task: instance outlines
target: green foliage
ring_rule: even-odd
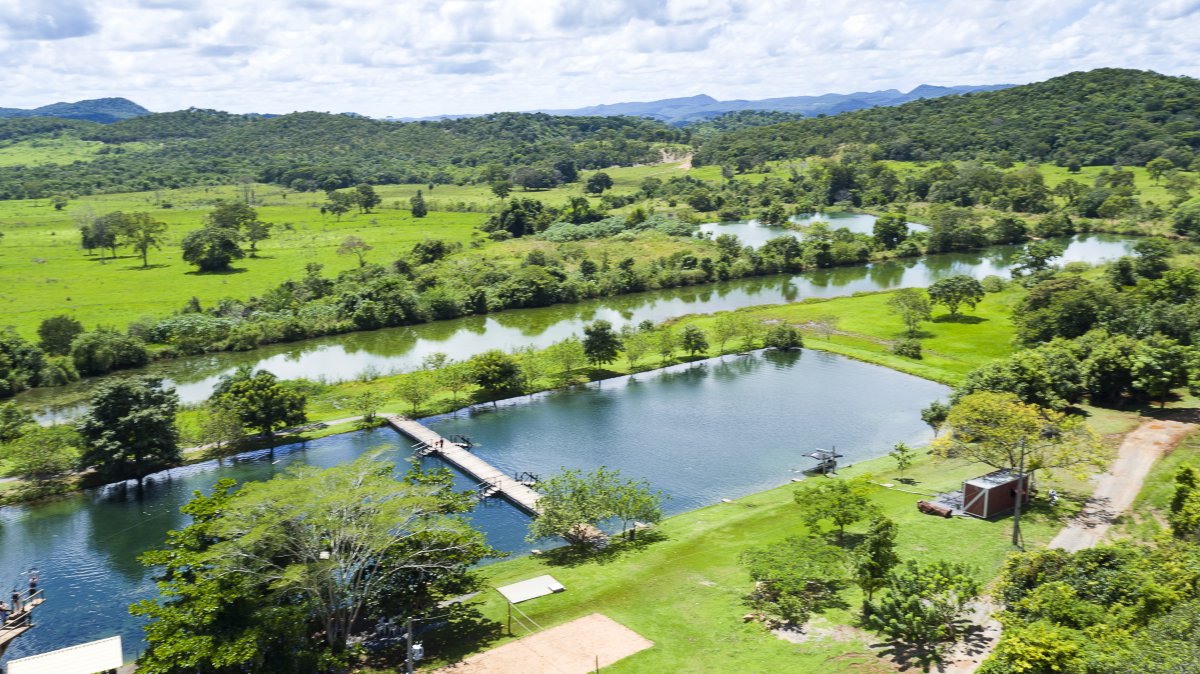
[[[410,210],[414,218],[424,218],[428,213],[428,208],[421,190],[418,190],[416,194],[410,199]]]
[[[469,362],[474,382],[485,392],[491,395],[520,392],[522,379],[520,365],[514,357],[494,348],[472,357]]]
[[[1080,653],[1083,648],[1082,637],[1077,631],[1046,621],[1037,621],[1005,629],[1003,637],[988,660],[977,671],[981,674],[1066,674],[1080,671]]]
[[[849,564],[846,553],[839,548],[820,541],[804,538],[792,537],[780,543],[746,550],[740,558],[756,585],[750,602],[757,609],[776,616],[793,625],[803,625],[814,612],[837,604],[839,593],[850,581]]]
[[[900,475],[903,476],[905,470],[910,467],[915,459],[916,451],[903,442],[898,442],[888,454],[895,460]]]
[[[600,171],[589,176],[585,185],[585,191],[592,194],[600,194],[613,187],[613,180],[607,173]]]
[[[962,634],[961,622],[971,602],[978,596],[981,587],[970,568],[960,563],[940,561],[923,564],[910,560],[888,577],[886,592],[879,600],[870,602],[863,621],[865,626],[907,646],[922,650],[930,661],[940,662],[942,644],[957,640]]]
[[[0,329],[0,398],[10,396],[27,388],[38,385],[45,362],[44,353],[37,347],[26,342],[11,328]]]
[[[597,543],[593,538],[594,527],[612,518],[621,519],[624,533],[633,522],[656,523],[662,519],[661,505],[663,498],[661,492],[653,491],[646,482],[622,478],[619,471],[602,467],[588,473],[572,469],[563,471],[538,483],[540,515],[531,521],[528,539],[533,541],[556,536],[562,537],[575,546],[585,546]]]
[[[803,337],[799,329],[785,323],[779,323],[768,328],[763,340],[763,347],[767,348],[785,351],[797,350],[804,347]]]
[[[1111,290],[1075,275],[1064,275],[1047,279],[1033,286],[1012,317],[1017,327],[1019,340],[1026,345],[1031,345],[1058,337],[1073,338],[1081,336],[1097,325],[1103,313],[1112,302]]]
[[[930,300],[933,305],[943,304],[952,316],[957,316],[960,306],[964,304],[972,309],[983,299],[985,293],[981,283],[973,277],[965,275],[957,275],[934,282],[927,290]]]
[[[432,372],[419,371],[403,375],[396,384],[393,391],[395,395],[411,405],[411,414],[416,415],[421,405],[428,401],[438,391],[438,382],[436,377]]]
[[[794,501],[802,507],[801,518],[812,531],[820,531],[822,522],[829,521],[836,530],[836,539],[839,543],[843,540],[846,526],[873,516],[876,510],[869,496],[874,490],[874,485],[865,476],[850,479],[814,479],[805,483],[794,492]]]
[[[1200,100],[1200,88],[1192,78],[1165,76],[1138,70],[1099,69],[1060,76],[1046,81],[999,91],[916,101],[895,107],[881,107],[826,117],[737,130],[707,139],[694,158],[697,165],[721,164],[749,156],[758,161],[815,155],[828,156],[847,144],[874,144],[885,157],[893,159],[973,158],[989,152],[1006,151],[1016,160],[1080,162],[1086,165],[1119,163],[1125,165],[1142,165],[1174,146],[1190,146],[1190,135],[1196,131],[1198,122],[1189,115]],[[1088,132],[1099,125],[1108,130],[1104,135]]]
[[[177,442],[176,413],[178,406],[178,397],[173,389],[164,388],[160,379],[145,377],[106,382],[97,388],[90,399],[90,407],[76,427],[85,445],[80,464],[94,467],[102,475],[111,480],[134,478],[140,483],[151,472],[177,464],[182,458]]]
[[[871,520],[866,535],[863,540],[855,549],[853,554],[854,580],[862,590],[868,603],[873,599],[875,592],[885,587],[893,569],[901,562],[895,549],[898,530],[896,523],[884,516],[880,515]],[[894,457],[901,448],[908,448],[900,442],[892,453]],[[906,466],[901,466],[901,473]]]
[[[933,449],[940,456],[963,458],[1000,469],[1017,470],[1023,464],[1025,472],[1033,473],[1039,470],[1072,469],[1081,474],[1104,465],[1109,454],[1098,437],[1081,418],[1022,402],[1013,394],[983,391],[963,396],[955,402],[945,422],[951,431],[934,442]]]
[[[950,412],[950,407],[947,403],[936,400],[921,410],[921,417],[924,422],[931,427],[936,436],[945,422]]]
[[[79,373],[85,375],[96,375],[119,369],[132,368],[144,366],[149,360],[149,355],[144,343],[138,338],[107,329],[100,329],[93,332],[87,332],[80,335],[73,340],[70,353],[74,366]]]
[[[36,483],[44,483],[54,480],[79,466],[81,439],[74,429],[67,425],[47,426],[32,425],[27,427],[22,434],[7,444],[0,446],[0,455],[7,463],[11,474]]]
[[[201,272],[223,271],[229,269],[231,261],[244,258],[246,253],[240,247],[241,234],[237,230],[209,225],[194,231],[185,236],[181,243],[183,260],[198,267]]]
[[[598,320],[584,326],[584,337],[582,341],[583,348],[589,363],[594,367],[604,365],[616,360],[621,348],[621,340],[609,321],[603,320]]]
[[[918,334],[921,323],[932,319],[932,309],[929,298],[924,290],[917,288],[905,288],[892,293],[888,301],[888,305],[891,312],[899,316],[904,324],[908,337],[914,337]]]
[[[261,369],[249,376],[234,380],[224,392],[214,393],[214,398],[219,404],[228,408],[238,416],[244,426],[256,430],[264,437],[270,437],[274,431],[303,423],[306,419],[305,409],[307,402],[305,395],[289,386],[286,382],[280,382],[274,374]]]
[[[916,360],[922,359],[922,346],[920,340],[908,338],[904,339],[896,340],[893,345],[891,351],[897,355]]]
[[[320,671],[345,668],[350,658],[346,644],[352,633],[379,618],[417,615],[436,609],[437,600],[474,589],[470,567],[491,553],[482,536],[457,516],[471,507],[470,496],[453,492],[449,473],[410,473],[400,481],[391,476],[393,468],[368,456],[325,470],[305,465],[267,482],[248,484],[235,494],[233,481],[218,482],[212,496],[199,495],[184,509],[194,523],[170,535],[166,549],[144,554],[144,564],[165,569],[159,580],[161,600],[136,603],[132,613],[151,619],[146,628],[149,647],[139,658],[139,671],[158,673],[243,670],[267,672]]]
[[[0,444],[10,442],[19,438],[28,426],[34,424],[33,416],[21,406],[14,402],[0,403]]]
[[[688,323],[680,333],[679,343],[681,348],[693,356],[707,352],[709,348],[709,344],[705,332],[698,326]]]
[[[84,332],[84,327],[79,321],[68,315],[60,315],[42,320],[38,328],[39,344],[40,348],[48,354],[57,355],[66,355],[70,353],[72,342],[77,336]]]

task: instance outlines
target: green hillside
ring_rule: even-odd
[[[900,160],[966,159],[1006,152],[1014,159],[1090,165],[1139,165],[1163,155],[1177,166],[1189,166],[1200,143],[1200,80],[1135,70],[1101,69],[1073,73],[1041,82],[998,91],[915,101],[901,106],[863,110],[834,116],[738,130],[710,138],[698,152],[695,163],[749,166],[776,159],[831,154],[845,143],[877,144],[884,158]]]

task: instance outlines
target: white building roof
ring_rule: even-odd
[[[8,665],[8,674],[94,674],[120,668],[123,663],[121,640],[120,635],[110,638],[10,661]]]
[[[545,575],[513,584],[497,588],[500,593],[510,602],[514,604],[553,593],[565,591],[565,587],[550,575]]]

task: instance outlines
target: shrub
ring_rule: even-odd
[[[764,347],[779,350],[794,350],[803,348],[803,338],[801,332],[795,327],[785,324],[778,324],[771,327],[766,334],[764,338]]]
[[[922,347],[920,341],[916,339],[902,339],[895,342],[892,348],[892,352],[901,356],[912,359],[922,359]]]

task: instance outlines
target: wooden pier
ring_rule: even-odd
[[[480,497],[501,496],[532,515],[539,515],[538,501],[540,497],[535,490],[511,477],[489,463],[471,453],[461,445],[452,442],[417,421],[395,415],[384,415],[387,423],[404,435],[415,441],[418,456],[437,455],[460,470],[478,483]]]

